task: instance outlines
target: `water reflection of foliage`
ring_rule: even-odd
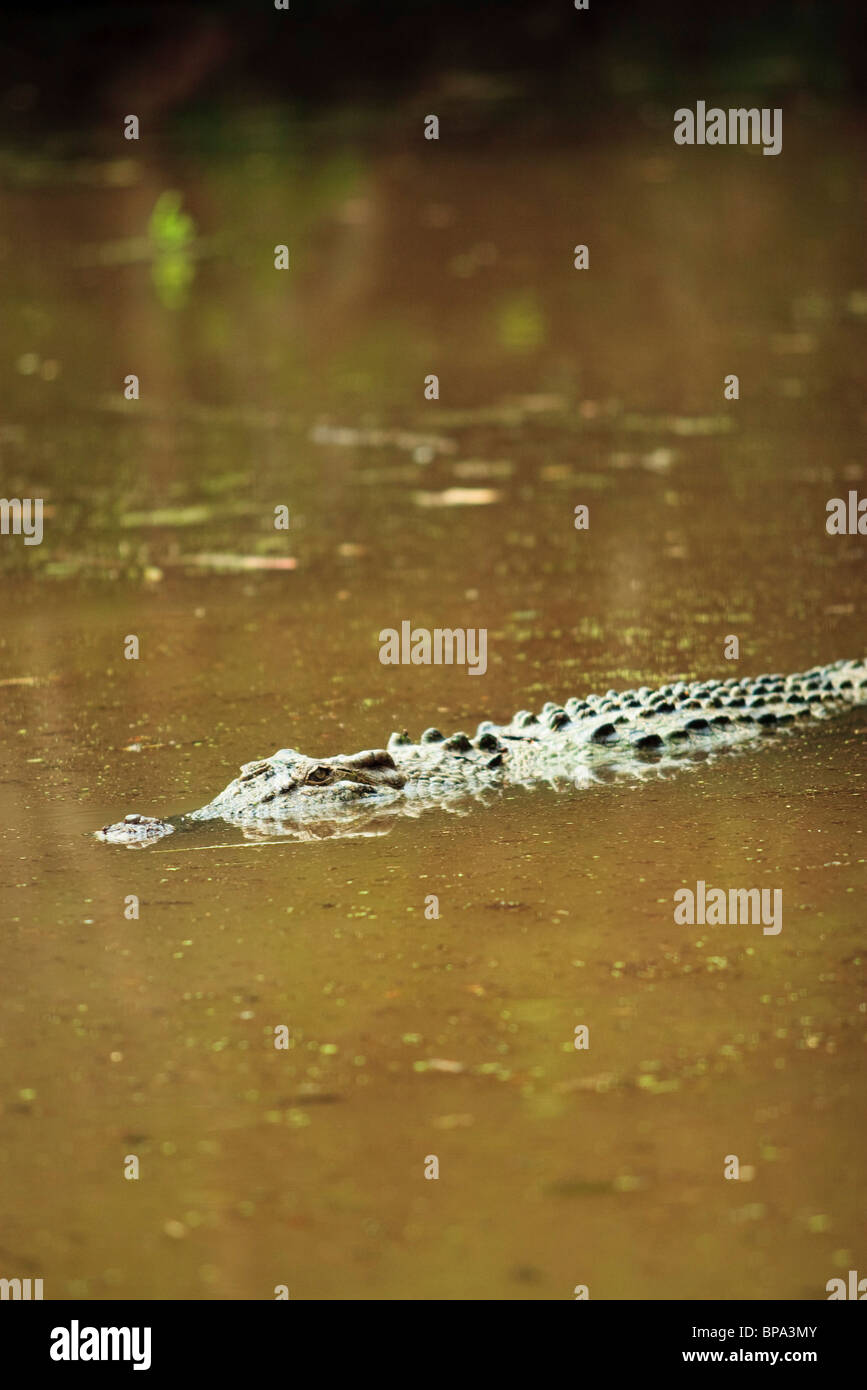
[[[148,235],[154,249],[151,276],[160,300],[166,308],[177,309],[184,306],[195,272],[192,249],[195,238],[195,224],[192,218],[181,210],[182,195],[175,190],[165,190],[158,198],[148,223]]]

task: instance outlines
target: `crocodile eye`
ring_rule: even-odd
[[[321,784],[331,780],[333,770],[327,766],[319,766],[314,768],[307,774],[306,783]]]

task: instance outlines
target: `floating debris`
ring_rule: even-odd
[[[453,464],[453,471],[456,476],[462,479],[492,477],[505,478],[511,476],[514,471],[514,464],[507,460],[489,461],[470,459]]]
[[[486,505],[498,501],[502,495],[499,490],[486,488],[467,488],[453,487],[440,492],[413,492],[413,500],[417,506],[430,508],[441,507]]]
[[[377,468],[365,468],[353,472],[352,479],[362,484],[375,486],[405,483],[416,484],[419,479],[417,466],[402,464]]]
[[[59,675],[54,674],[47,676],[33,676],[11,677],[0,679],[0,687],[16,686],[29,687],[38,687],[49,684],[56,683],[59,679]]]
[[[496,406],[451,410],[447,409],[437,410],[438,422],[447,427],[457,428],[484,425],[518,426],[523,422],[528,412],[519,405],[506,403]]]
[[[451,1074],[461,1074],[466,1070],[465,1065],[455,1060],[434,1058],[434,1059],[421,1060],[415,1061],[412,1065],[415,1072],[419,1073],[433,1071]]]
[[[622,417],[621,426],[624,430],[635,432],[669,432],[681,436],[705,436],[731,433],[734,428],[733,418],[728,415],[706,416],[663,416],[628,413]]]
[[[539,473],[540,480],[546,482],[566,482],[569,486],[600,491],[612,486],[612,480],[604,474],[598,474],[583,472],[576,472],[567,464],[549,464],[542,467]]]
[[[446,454],[455,453],[457,445],[445,437],[394,429],[374,429],[330,426],[325,423],[314,427],[309,434],[310,441],[317,444],[345,447],[385,447],[390,446],[409,451],[424,450]]]
[[[622,1078],[611,1072],[603,1072],[590,1076],[571,1079],[553,1084],[553,1091],[558,1094],[564,1094],[573,1091],[589,1091],[604,1094],[616,1087],[623,1087],[624,1083]]]
[[[228,505],[216,506],[201,504],[128,512],[119,517],[120,525],[125,528],[152,527],[180,527],[200,525],[222,517],[257,514],[263,510],[256,502],[239,502]]]
[[[296,557],[245,556],[228,553],[201,553],[193,555],[182,556],[164,561],[163,563],[182,566],[188,565],[219,570],[247,571],[276,570],[294,570],[297,566]]]

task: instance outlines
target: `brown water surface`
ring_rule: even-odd
[[[527,795],[386,823],[369,837],[256,842],[217,822],[135,852],[98,844],[91,831],[131,810],[167,816],[205,804],[246,762],[285,746],[325,754],[383,745],[393,727],[461,729],[590,690],[803,668],[864,653],[864,538],[826,535],[825,501],[864,486],[862,370],[866,311],[854,131],[841,116],[788,134],[784,158],[743,149],[675,150],[665,132],[628,130],[581,143],[405,148],[296,127],[278,111],[236,112],[230,139],[203,150],[193,130],[129,157],[2,156],[2,493],[46,499],[43,545],[2,537],[0,852],[5,924],[0,943],[1,1273],[43,1276],[46,1298],[269,1298],[284,1283],[293,1298],[569,1298],[580,1283],[596,1298],[823,1298],[828,1278],[867,1265],[863,1187],[866,712],[656,781]],[[488,629],[488,671],[382,666],[377,634],[401,624]],[[702,878],[712,885],[783,889],[784,928],[676,926],[672,894]],[[273,247],[290,245],[290,271],[273,269]],[[576,243],[590,246],[589,272],[571,266]],[[726,1155],[740,1157],[742,1181],[723,1180]],[[740,400],[723,400],[723,378],[738,373]],[[740,636],[740,662],[723,659],[726,635]],[[127,374],[140,376],[141,400],[123,399]],[[423,399],[427,374],[440,376],[440,400]],[[590,505],[590,530],[574,529],[577,504]],[[140,1158],[140,1181],[124,1180],[126,1155]],[[273,529],[277,506],[289,506],[289,531]],[[140,660],[123,659],[129,634],[139,636]],[[590,1028],[589,1050],[572,1046],[579,1023]]]

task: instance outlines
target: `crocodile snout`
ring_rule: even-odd
[[[125,817],[123,821],[106,826],[96,833],[96,838],[108,843],[133,845],[146,843],[152,840],[174,832],[174,826],[161,820],[136,814],[132,814]]]

